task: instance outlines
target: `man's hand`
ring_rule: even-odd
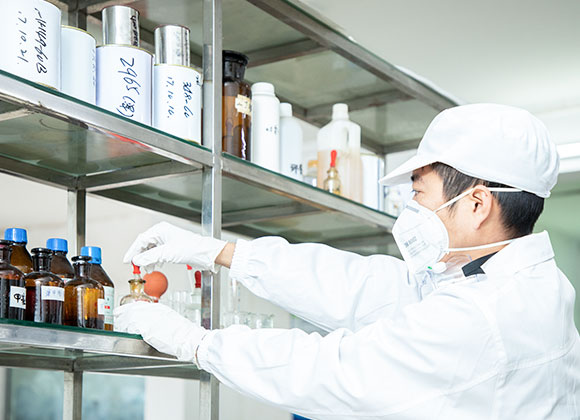
[[[124,263],[133,263],[138,266],[144,267],[147,271],[151,271],[156,264],[166,262],[191,265],[194,269],[215,271],[215,260],[222,252],[227,242],[196,234],[190,231],[179,228],[166,222],[160,222],[139,235],[124,256]]]
[[[183,361],[195,362],[196,351],[207,330],[194,324],[167,306],[157,303],[138,302],[121,306],[115,309],[115,331],[141,335],[145,341],[160,352],[172,355]]]

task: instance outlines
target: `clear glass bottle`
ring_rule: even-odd
[[[15,267],[10,264],[13,242],[8,240],[0,240],[0,317],[12,319],[23,320],[26,306],[26,292],[23,273]]]
[[[223,87],[222,110],[222,147],[224,152],[231,154],[246,160],[250,160],[251,122],[251,89],[249,84],[244,81],[245,70],[248,63],[248,58],[243,54],[233,51],[223,50]]]
[[[142,279],[140,269],[139,267],[133,264],[133,269],[134,279],[129,280],[130,288],[130,293],[122,298],[119,305],[123,305],[141,301],[145,302],[154,303],[154,300],[144,292],[144,288],[145,280]]]
[[[32,256],[34,271],[26,275],[24,278],[26,290],[26,305],[25,320],[30,321],[48,323],[61,325],[63,318],[63,304],[65,296],[64,289],[64,281],[59,277],[49,271],[50,269],[52,257],[52,251],[47,248],[34,248],[32,251]]]
[[[105,326],[105,330],[113,331],[113,326],[114,318],[113,314],[114,308],[114,284],[111,279],[102,267],[102,252],[100,247],[92,246],[86,246],[81,248],[81,256],[89,256],[92,258],[91,263],[91,273],[90,277],[100,283],[104,287],[105,301],[104,305],[105,316],[104,320]]]
[[[33,265],[31,255],[26,248],[27,242],[27,230],[20,228],[10,228],[5,230],[5,239],[13,242],[11,260],[10,264],[18,269],[25,274],[31,273],[33,270]]]
[[[75,277],[74,270],[67,257],[68,249],[68,244],[67,240],[59,238],[51,238],[47,240],[46,247],[52,251],[53,255],[50,268],[50,272],[60,277],[65,283]]]
[[[66,325],[104,330],[104,289],[102,285],[90,277],[91,267],[91,257],[83,256],[77,256],[72,258],[75,274],[75,278],[66,283],[65,288],[65,301],[64,324]]]
[[[338,172],[336,168],[336,162],[337,154],[336,150],[331,150],[331,161],[329,170],[327,172],[327,177],[324,181],[324,189],[334,194],[341,195],[341,183]]]

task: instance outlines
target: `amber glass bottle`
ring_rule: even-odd
[[[129,280],[130,288],[130,293],[122,298],[119,305],[123,305],[127,304],[141,301],[145,302],[154,303],[154,299],[147,295],[144,291],[145,280],[142,279],[140,269],[138,266],[133,265],[133,271],[134,279]]]
[[[64,323],[66,325],[81,327],[85,328],[104,329],[104,290],[102,285],[90,277],[91,263],[90,264],[91,257],[83,256],[77,256],[72,258],[75,274],[75,278],[66,283],[65,288],[65,300]]]
[[[10,264],[13,242],[6,240],[0,240],[0,317],[20,320],[24,319],[26,305],[25,304],[26,291],[24,286],[23,273],[15,267]]]
[[[103,268],[102,263],[101,248],[93,246],[86,246],[81,248],[81,256],[91,256],[91,273],[90,277],[98,282],[103,286],[105,295],[104,320],[105,330],[113,331],[113,324],[114,316],[113,318],[114,302],[114,284]]]
[[[74,278],[74,270],[71,264],[67,258],[68,248],[68,243],[65,239],[57,238],[51,238],[47,240],[46,247],[50,249],[53,253],[53,257],[51,263],[50,272],[60,277],[65,283]]]
[[[63,279],[49,272],[52,256],[52,250],[45,248],[34,248],[32,251],[32,256],[34,271],[28,274],[24,277],[26,290],[26,308],[25,319],[29,321],[40,322],[55,324],[62,324],[63,314],[63,304],[65,296],[64,291],[64,284]]]
[[[5,239],[13,242],[11,261],[10,264],[17,268],[25,274],[31,273],[33,270],[33,266],[31,256],[26,248],[27,240],[27,230],[20,228],[10,228],[5,230]]]
[[[222,145],[223,151],[239,157],[246,160],[250,160],[251,106],[251,90],[250,85],[243,80],[248,60],[247,56],[238,52],[225,50],[223,52],[223,87],[222,110]]]

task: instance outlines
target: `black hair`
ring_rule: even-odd
[[[510,238],[508,239],[524,236],[532,233],[535,224],[543,210],[544,206],[544,199],[530,192],[523,191],[519,192],[492,192],[500,208],[502,221],[505,228]],[[494,187],[508,187],[507,185],[491,182],[466,175],[451,167],[438,161],[430,166],[440,177],[443,181],[443,192],[445,200],[450,200],[459,195],[468,189],[477,185],[483,185],[489,188]],[[454,203],[450,207],[451,212],[456,203]]]

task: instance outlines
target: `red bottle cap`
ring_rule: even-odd
[[[188,265],[186,265],[187,270],[192,270],[193,269],[192,266]]]
[[[133,274],[141,274],[140,267],[135,265],[135,264],[132,263],[133,267]]]
[[[201,284],[202,276],[200,271],[196,271],[195,274],[195,288],[201,288]]]
[[[336,150],[332,150],[331,153],[331,162],[330,166],[333,168],[337,166],[336,165],[337,151]]]

